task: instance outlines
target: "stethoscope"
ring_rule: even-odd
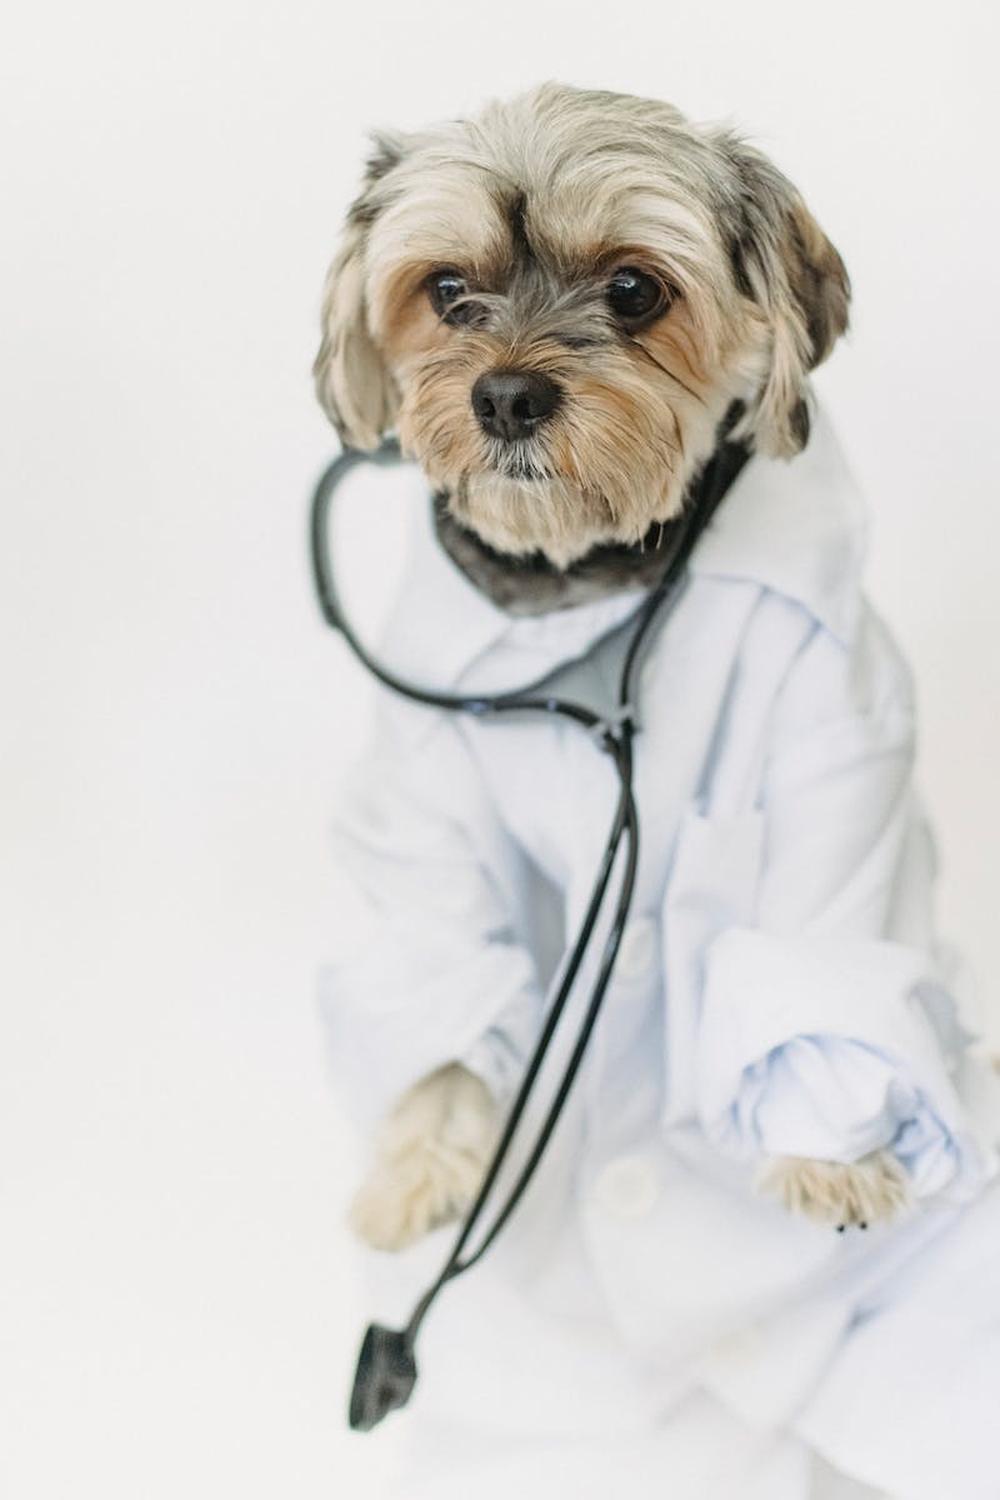
[[[404,680],[379,661],[360,640],[342,607],[328,541],[334,494],[348,474],[361,462],[391,465],[402,461],[398,444],[390,439],[371,455],[347,449],[328,466],[315,487],[311,509],[311,556],[314,581],[323,617],[341,636],[362,665],[385,687],[416,703],[489,721],[523,713],[555,716],[579,725],[608,756],[618,777],[618,794],[611,826],[577,936],[567,953],[540,1033],[479,1190],[438,1275],[417,1302],[405,1327],[397,1330],[371,1323],[363,1336],[349,1407],[350,1428],[367,1431],[409,1400],[418,1377],[414,1346],[425,1317],[445,1287],[479,1262],[493,1244],[522,1199],[550,1141],[582,1063],[612,976],[635,889],[639,847],[639,821],[633,786],[633,740],[638,727],[634,698],[638,666],[654,620],[675,592],[697,540],[749,453],[741,444],[723,442],[704,469],[684,515],[673,527],[662,574],[635,610],[616,685],[615,705],[611,714],[545,689],[544,683],[495,694],[446,693]],[[618,853],[625,846],[619,887],[593,988],[561,1079],[534,1141],[506,1197],[476,1247],[468,1249],[508,1155],[568,1001],[602,911]]]

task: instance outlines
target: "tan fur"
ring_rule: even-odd
[[[715,445],[718,422],[735,398],[747,405],[741,431],[768,453],[791,455],[803,445],[806,378],[846,326],[848,285],[841,261],[791,185],[768,161],[725,130],[693,125],[667,104],[549,84],[508,102],[491,104],[476,118],[393,139],[372,167],[329,278],[315,378],[320,398],[350,445],[373,448],[390,423],[462,520],[495,548],[517,554],[540,549],[560,568],[601,542],[636,542],[653,522],[676,515],[690,480]],[[512,478],[471,412],[470,390],[479,375],[495,367],[544,371],[566,392],[558,413],[527,446],[533,475]],[[620,265],[639,265],[679,293],[665,316],[632,338],[619,337],[602,316],[601,286]],[[453,327],[441,322],[427,300],[428,273],[455,268],[475,287],[490,315],[484,328]],[[524,233],[545,275],[547,292],[518,298],[508,202],[522,199]],[[587,347],[569,347],[564,335],[583,326],[592,336]]]
[[[877,1151],[850,1165],[793,1157],[774,1159],[763,1168],[759,1180],[760,1190],[778,1198],[789,1211],[804,1214],[818,1222],[835,1226],[866,1225],[891,1219],[904,1209],[910,1199],[905,1171],[888,1151]]]
[[[328,273],[323,300],[323,337],[315,364],[316,390],[321,403],[349,445],[373,449],[393,420],[396,402],[394,383],[371,336],[363,290],[363,233],[356,228],[347,233],[342,246]]]
[[[425,1077],[401,1098],[378,1131],[373,1167],[353,1202],[350,1219],[355,1232],[373,1248],[396,1252],[436,1227],[462,1216],[473,1200],[496,1142],[499,1111],[483,1081],[458,1064],[451,1064]]]

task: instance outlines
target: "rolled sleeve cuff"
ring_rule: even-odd
[[[468,955],[449,955],[446,963],[421,962],[416,954],[374,944],[364,958],[329,966],[321,973],[319,998],[333,1080],[350,1113],[363,1123],[377,1119],[397,1097],[421,1077],[444,1064],[458,1060],[479,1075],[498,1099],[504,1098],[522,1052],[521,1039],[537,1016],[540,1001],[532,967],[522,949],[488,944]]]
[[[525,1067],[525,1055],[512,1036],[500,1027],[491,1027],[468,1048],[458,1060],[485,1083],[494,1099],[502,1104],[510,1101],[521,1081]]]
[[[881,1147],[891,1148],[908,1173],[916,1196],[942,1192],[961,1201],[974,1195],[991,1170],[992,1151],[974,1134],[949,1069],[958,1066],[966,1038],[955,1020],[943,1026],[942,986],[927,953],[879,940],[778,937],[746,929],[730,929],[715,941],[708,953],[698,1052],[698,1099],[703,1129],[716,1145],[733,1155],[797,1155],[849,1163]]]

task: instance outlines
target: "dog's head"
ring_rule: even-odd
[[[688,483],[714,447],[720,421],[736,399],[745,407],[739,430],[759,451],[791,457],[808,440],[807,376],[847,326],[849,287],[842,261],[783,174],[728,130],[694,126],[667,104],[549,84],[467,121],[413,135],[380,137],[328,278],[315,374],[320,399],[348,446],[373,448],[390,425],[459,518],[495,548],[517,554],[540,550],[561,568],[602,541],[634,542],[679,511]]]

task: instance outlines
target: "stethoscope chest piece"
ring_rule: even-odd
[[[379,1424],[389,1413],[406,1405],[416,1384],[417,1370],[412,1344],[407,1332],[389,1329],[379,1324],[370,1324],[365,1333],[358,1359],[349,1407],[349,1426],[355,1431],[369,1431]]]

